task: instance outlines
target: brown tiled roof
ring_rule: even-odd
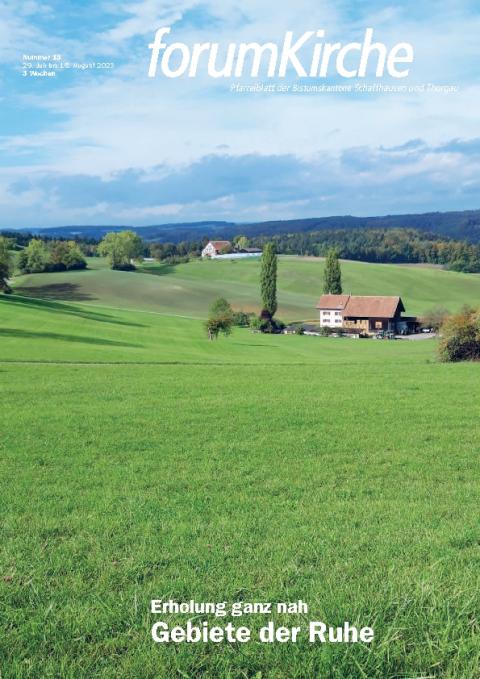
[[[398,310],[405,311],[403,303],[399,296],[364,296],[342,295],[322,295],[316,307],[320,309],[343,310],[343,317],[362,317],[393,318]]]
[[[405,311],[401,298],[398,296],[350,296],[347,304],[343,312],[344,317],[366,317],[393,318],[398,310]]]
[[[217,250],[221,250],[223,247],[232,245],[231,244],[230,241],[225,240],[222,240],[218,241],[211,241],[211,243],[214,247]]]
[[[343,310],[349,299],[350,295],[341,295],[325,294],[321,296],[321,297],[317,305],[317,309],[322,309]]]

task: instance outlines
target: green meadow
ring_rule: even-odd
[[[258,285],[260,264],[258,260],[242,261],[222,260],[194,261],[174,266],[165,264],[145,264],[137,273],[110,271],[102,258],[89,259],[89,270],[83,271],[49,274],[37,274],[20,277],[16,287],[21,295],[108,305],[121,308],[140,309],[199,318],[205,317],[212,301],[222,293],[236,307],[248,311],[259,309],[259,292]],[[342,262],[344,291],[360,295],[401,295],[409,313],[414,316],[440,303],[452,312],[465,304],[477,304],[480,297],[480,275],[451,272],[434,268],[349,262]],[[279,317],[286,321],[318,318],[315,306],[321,293],[324,261],[316,258],[280,257],[278,277],[279,297]]]
[[[291,336],[264,336],[237,328],[230,338],[207,342],[201,324],[209,303],[221,293],[244,310],[258,307],[258,262],[204,262],[168,267],[152,265],[137,273],[111,272],[97,259],[91,271],[27,276],[16,280],[14,295],[0,297],[0,630],[0,679],[92,677],[146,679],[181,677],[280,679],[396,679],[417,678],[476,679],[479,675],[480,557],[478,435],[479,364],[441,364],[436,360],[436,340],[390,342]],[[257,630],[271,619],[286,626],[307,625],[309,620],[374,627],[373,644],[311,644],[305,635],[295,644],[154,644],[149,630],[156,621],[185,625],[188,616],[150,614],[150,599],[186,601],[308,602],[309,614],[239,617],[232,622]],[[480,277],[422,268],[343,263],[344,289],[359,294],[401,294],[411,314],[439,303],[453,310],[479,301]],[[280,316],[285,319],[315,318],[323,263],[282,257],[279,268]],[[231,618],[195,617],[222,626]]]

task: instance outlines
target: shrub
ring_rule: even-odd
[[[442,307],[434,307],[423,314],[421,318],[421,323],[422,327],[427,328],[431,328],[437,332],[449,316],[448,310]]]
[[[209,340],[217,339],[219,334],[221,333],[227,336],[231,334],[233,323],[234,325],[234,316],[232,308],[228,301],[224,298],[219,298],[213,302],[210,308],[210,314],[208,319],[205,324],[205,327]]]
[[[5,238],[0,236],[0,290],[8,294],[11,290],[8,283],[8,280],[12,272],[12,259],[9,250],[9,241]]]
[[[468,360],[480,360],[480,317],[479,312],[471,309],[464,309],[460,313],[453,315],[446,319],[441,328],[441,340],[439,346],[439,355],[441,361],[448,362],[454,362]]]
[[[321,336],[330,336],[334,331],[334,329],[328,326],[323,326],[320,328],[320,332]]]
[[[259,317],[255,315],[253,316],[252,316],[249,322],[249,326],[252,332],[260,332],[261,330],[261,321]]]
[[[120,263],[115,265],[115,266],[110,267],[114,270],[121,271],[135,271],[136,269],[135,265],[133,263],[129,262],[123,262],[125,263]]]
[[[285,327],[285,323],[284,323],[278,319],[275,319],[267,309],[262,309],[260,316],[256,325],[256,329],[263,333],[270,334],[277,334],[281,332]]]
[[[177,255],[173,255],[164,258],[160,261],[165,264],[171,265],[175,265],[187,263],[190,261],[190,257],[188,255],[182,256]]]
[[[250,313],[242,311],[237,311],[233,313],[233,325],[240,327],[249,327],[251,324],[251,320],[256,316],[250,312]]]
[[[232,317],[223,315],[223,316],[212,317],[208,319],[205,323],[205,327],[209,340],[218,339],[219,334],[221,333],[227,336],[231,334],[232,330]]]

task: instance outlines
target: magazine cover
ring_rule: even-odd
[[[295,0],[124,0],[0,0],[0,389],[0,679],[270,679],[480,679],[480,469],[479,465],[480,331],[480,5],[473,0]]]

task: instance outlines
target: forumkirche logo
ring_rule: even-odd
[[[289,74],[305,78],[325,78],[337,75],[343,78],[364,78],[371,73],[377,78],[388,75],[394,78],[406,78],[409,74],[409,65],[414,61],[414,47],[408,42],[397,43],[389,48],[382,42],[374,42],[374,28],[366,28],[362,42],[334,43],[324,42],[325,30],[307,31],[297,38],[292,31],[286,31],[282,45],[271,42],[263,43],[230,43],[222,49],[218,43],[196,43],[190,46],[182,42],[163,42],[172,30],[168,26],[157,30],[153,41],[149,46],[151,54],[148,76],[154,79],[159,73],[168,78],[184,77],[195,78],[199,72],[205,72],[210,78],[223,78],[248,76],[253,77],[284,78]]]

